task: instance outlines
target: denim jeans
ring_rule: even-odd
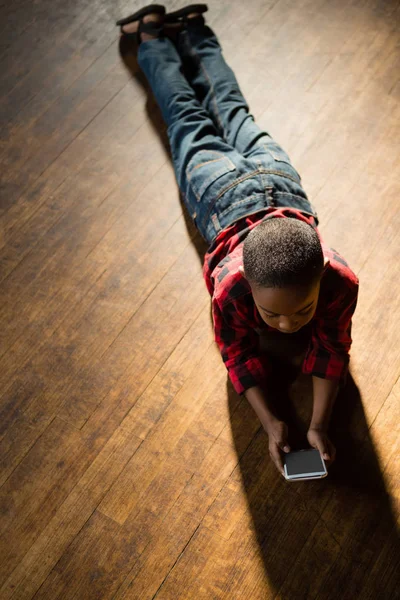
[[[166,38],[151,40],[139,44],[138,61],[149,82],[168,128],[168,134],[175,173],[184,203],[202,237],[211,244],[221,231],[242,217],[262,211],[271,206],[296,208],[307,214],[312,214],[318,222],[317,215],[302,186],[300,176],[291,163],[287,154],[268,133],[258,127],[241,92],[234,74],[223,58],[220,45],[212,30],[204,24],[189,25],[178,36],[176,44]]]

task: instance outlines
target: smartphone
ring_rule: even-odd
[[[284,454],[284,471],[286,480],[294,481],[314,479],[322,478],[327,475],[327,471],[325,463],[321,456],[319,451],[315,449],[308,449]]]

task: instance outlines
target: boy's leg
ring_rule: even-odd
[[[217,38],[211,29],[206,25],[202,16],[188,19],[183,31],[178,34],[177,48],[185,68],[186,77],[196,93],[199,100],[210,115],[227,143],[236,149],[245,159],[248,170],[258,169],[260,173],[271,174],[276,196],[273,201],[275,206],[287,206],[297,208],[313,215],[318,222],[317,213],[309,200],[301,182],[301,178],[284,149],[265,131],[256,124],[232,70],[225,61]]]
[[[226,142],[244,156],[249,156],[254,146],[272,142],[272,138],[255,123],[232,69],[228,66],[222,54],[221,47],[214,33],[204,22],[203,16],[188,18],[186,28],[178,34],[177,43],[177,48],[185,68],[185,75],[200,101],[212,118]]]
[[[183,74],[182,62],[175,46],[167,37],[141,43],[138,50],[138,63],[145,74],[154,94],[168,128],[168,134],[176,176],[185,204],[196,224],[204,222],[209,209],[204,196],[206,190],[218,193],[219,186],[227,185],[237,177],[236,165],[242,160],[235,149],[230,146],[221,137],[212,119],[198,100],[194,91]],[[200,233],[205,237],[204,231],[200,229]]]
[[[178,51],[186,68],[185,74],[189,82],[195,91],[197,96],[218,127],[224,139],[255,166],[283,171],[302,181],[299,173],[295,170],[287,153],[270,135],[256,124],[232,70],[227,64],[222,54],[221,47],[215,34],[204,22],[202,15],[188,19],[185,29],[178,35],[177,44]]]
[[[233,150],[220,136],[212,120],[198,100],[193,89],[183,74],[181,58],[172,42],[166,38],[144,42],[139,46],[138,55],[138,63],[145,74],[154,94],[168,128],[168,133],[174,165],[180,187],[185,192],[186,177],[185,172],[189,163],[199,152],[204,150],[230,154]]]

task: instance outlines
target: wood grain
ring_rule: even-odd
[[[360,279],[359,303],[354,319],[350,377],[337,402],[330,432],[339,454],[325,481],[287,484],[269,460],[267,436],[247,401],[234,392],[214,340],[209,296],[202,277],[202,262],[206,247],[180,201],[161,115],[140,74],[134,56],[119,54],[116,21],[144,3],[26,0],[1,6],[0,67],[0,166],[0,599],[9,600],[51,599],[180,600],[305,600],[393,600],[399,591],[399,482],[400,319],[398,298],[400,122],[399,30],[400,4],[395,0],[298,0],[209,1],[208,23],[214,28],[257,122],[287,150],[319,215],[322,238],[344,255]],[[309,378],[302,376],[282,390],[282,406],[302,443],[311,412],[311,390]],[[167,11],[183,6],[175,0],[166,0]]]

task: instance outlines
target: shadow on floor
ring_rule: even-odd
[[[358,388],[349,373],[347,384],[338,395],[331,423],[330,436],[337,449],[337,457],[326,478],[319,481],[287,482],[276,472],[269,458],[267,436],[261,427],[242,456],[237,445],[242,480],[264,563],[267,578],[281,599],[294,600],[298,598],[339,599],[394,599],[399,592],[399,537],[394,514],[368,430]],[[306,440],[307,424],[311,415],[312,382],[310,377],[300,375],[289,388],[287,394],[280,397],[282,418],[286,419],[290,430],[299,432],[290,439],[293,449],[309,447]],[[237,406],[237,395],[228,379],[227,386],[234,441],[241,439],[240,420],[232,414]],[[275,369],[276,378],[284,382],[284,372]],[[235,572],[234,577],[241,576]]]

